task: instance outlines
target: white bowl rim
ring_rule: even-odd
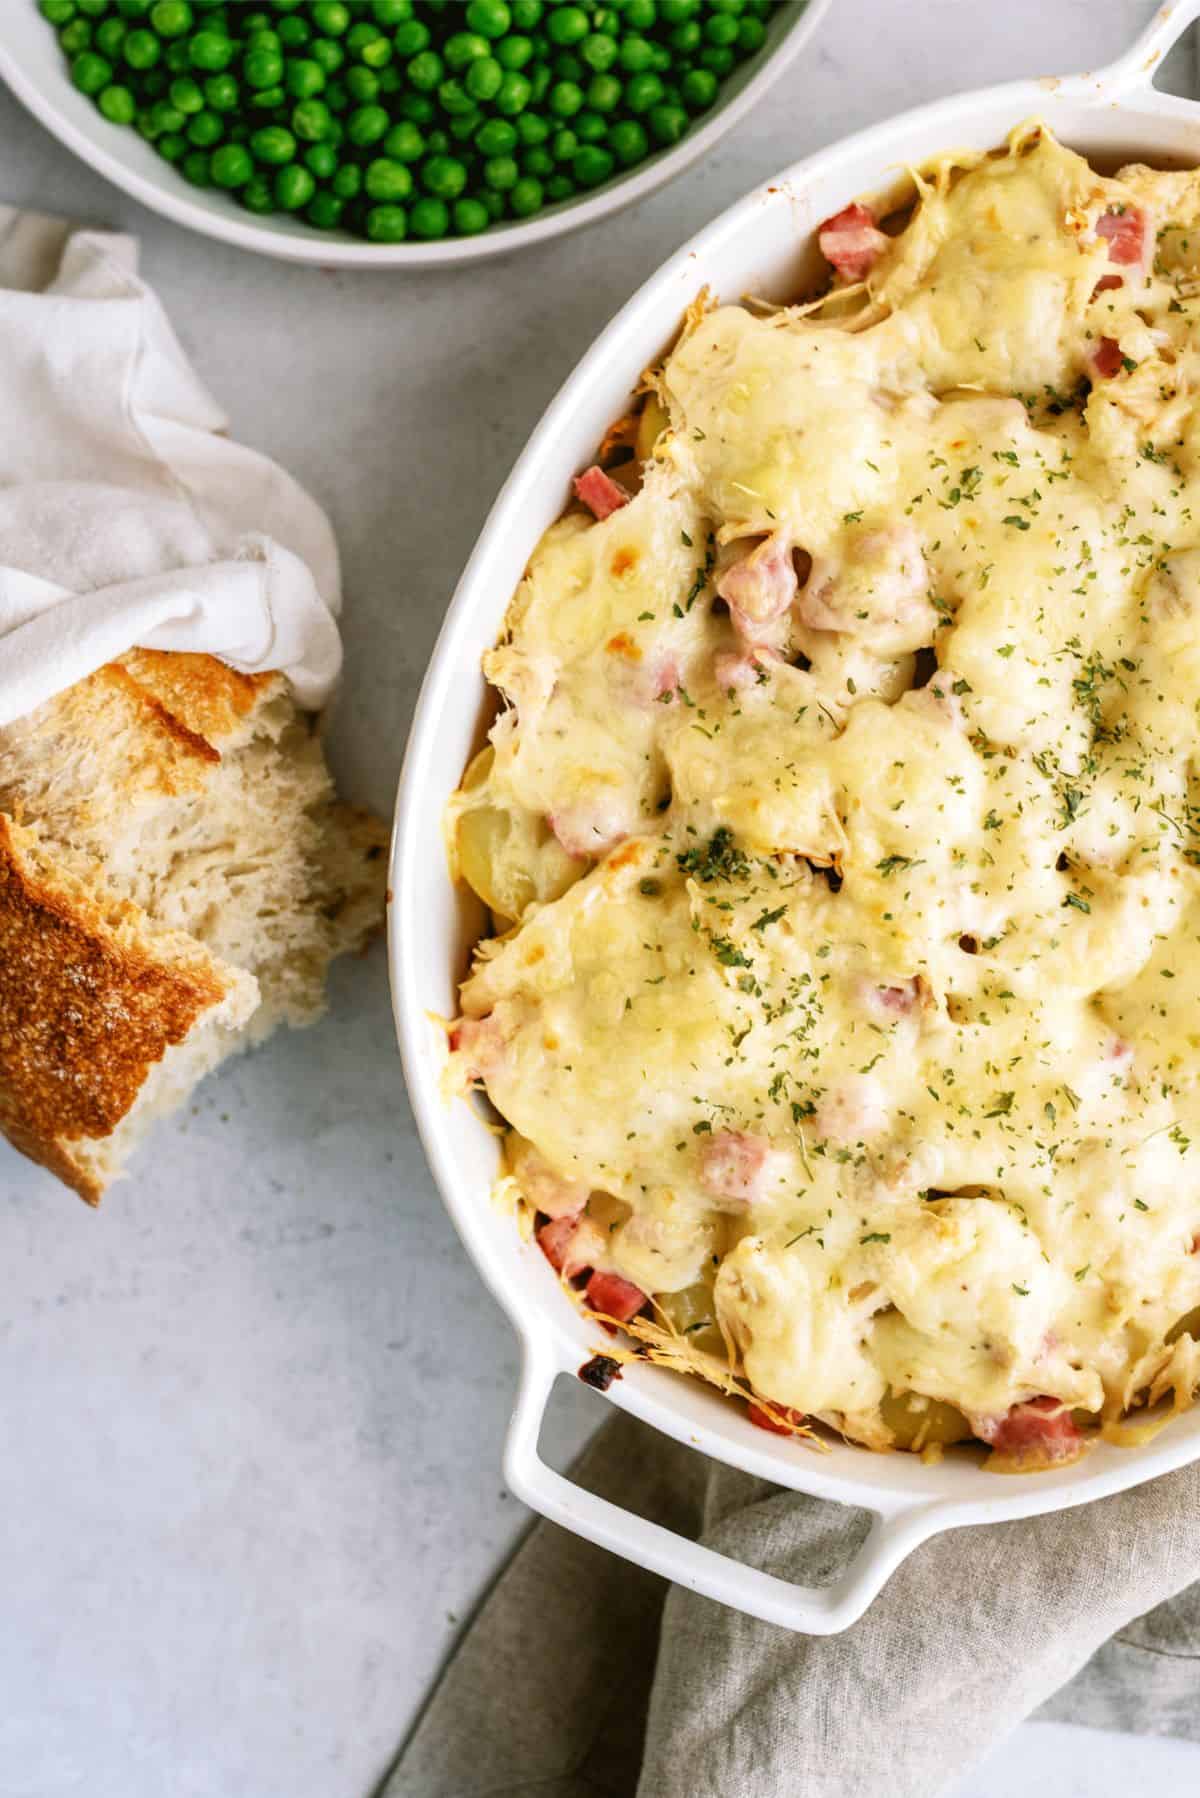
[[[768,49],[753,74],[674,147],[656,152],[626,175],[614,177],[588,198],[558,203],[525,222],[504,225],[475,236],[384,245],[327,234],[308,226],[256,223],[229,198],[221,206],[207,206],[192,197],[185,181],[170,165],[154,163],[152,173],[141,173],[124,151],[123,138],[142,144],[129,128],[112,125],[72,87],[64,65],[59,90],[48,91],[31,75],[15,46],[11,20],[0,37],[0,76],[26,108],[73,153],[135,199],[182,226],[241,248],[278,259],[324,267],[423,269],[473,263],[516,252],[575,231],[636,203],[680,174],[705,154],[757,104],[812,40],[833,0],[808,0],[802,11],[780,25],[777,43]],[[29,2],[33,22],[49,34],[52,30]],[[96,123],[96,131],[85,130],[73,113]],[[88,113],[82,113],[74,100],[84,101]],[[786,10],[795,0],[782,0]]]

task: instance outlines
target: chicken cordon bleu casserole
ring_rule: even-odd
[[[1200,1367],[1200,175],[1130,167],[1106,179],[1034,124],[994,154],[947,154],[919,170],[903,213],[855,202],[820,227],[827,291],[799,306],[711,305],[703,297],[535,551],[484,670],[504,703],[447,817],[453,867],[491,909],[448,1038],[447,1090],[483,1089],[503,1126],[502,1194],[585,1310],[627,1333],[611,1349],[699,1374],[740,1399],[763,1428],[938,1455],[951,1442],[983,1443],[992,1470],[1036,1470],[1074,1459],[1097,1437],[1133,1441],[1193,1401]]]

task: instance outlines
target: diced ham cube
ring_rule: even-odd
[[[706,1140],[700,1155],[700,1175],[703,1186],[712,1197],[740,1206],[748,1205],[763,1197],[777,1158],[767,1139],[747,1132],[725,1130],[717,1133]]]
[[[449,1042],[451,1053],[461,1055],[466,1063],[469,1077],[474,1080],[486,1079],[489,1073],[497,1067],[504,1050],[504,1040],[497,1022],[492,1013],[482,1018],[464,1017],[458,1020],[450,1031]]]
[[[748,1418],[753,1425],[768,1432],[783,1435],[792,1435],[796,1429],[802,1428],[805,1422],[805,1414],[793,1408],[776,1405],[772,1407],[773,1415],[751,1401],[748,1404]]]
[[[586,1301],[591,1309],[618,1323],[626,1323],[646,1306],[648,1295],[635,1285],[614,1273],[601,1271],[593,1273],[586,1289]]]
[[[657,703],[669,703],[676,695],[681,684],[682,674],[677,658],[669,654],[665,654],[655,660],[650,669],[651,697]]]
[[[593,1221],[585,1216],[565,1216],[553,1220],[540,1227],[536,1234],[538,1244],[548,1261],[563,1278],[570,1279],[593,1267],[602,1256],[606,1247],[604,1235]]]
[[[975,1433],[992,1447],[994,1455],[1013,1465],[1031,1469],[1044,1469],[1077,1459],[1085,1445],[1085,1440],[1075,1423],[1069,1408],[1059,1399],[1043,1395],[1012,1406],[1003,1417],[972,1420]]]
[[[1119,343],[1115,339],[1102,335],[1091,354],[1090,361],[1094,373],[1102,379],[1111,379],[1121,371],[1123,364],[1123,356]]]
[[[864,280],[889,242],[888,236],[878,229],[875,215],[863,204],[856,201],[825,220],[818,228],[818,243],[822,253],[844,283]]]
[[[1122,208],[1107,211],[1098,218],[1096,226],[1097,235],[1108,242],[1108,260],[1119,265],[1144,264],[1146,253],[1146,232],[1147,222],[1145,214],[1138,208],[1126,206]]]
[[[1119,289],[1124,285],[1124,277],[1117,274],[1105,274],[1096,283],[1091,296],[1093,300],[1103,292]]]
[[[604,520],[629,502],[629,495],[597,465],[593,465],[574,480],[574,491],[579,500],[591,510],[597,520]]]
[[[749,648],[778,647],[783,623],[797,593],[798,580],[790,542],[779,534],[773,534],[723,571],[717,583],[717,593],[728,605],[732,621],[740,638]]]

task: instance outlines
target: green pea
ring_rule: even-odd
[[[409,91],[401,94],[396,104],[396,112],[401,120],[414,123],[419,126],[428,126],[436,116],[436,108],[429,96],[423,93]]]
[[[699,10],[700,0],[658,0],[658,11],[661,19],[668,24],[678,24],[693,17]]]
[[[385,38],[379,37],[363,47],[359,52],[360,61],[374,71],[384,70],[392,61],[394,53],[391,43]]]
[[[601,113],[610,113],[616,111],[622,99],[622,85],[617,77],[607,74],[596,74],[590,81],[586,90],[586,100],[590,108]]]
[[[319,97],[298,102],[293,108],[291,115],[291,127],[296,136],[308,142],[320,140],[331,133],[332,116],[326,103]],[[351,114],[351,120],[357,115]]]
[[[79,52],[71,64],[71,80],[78,90],[89,96],[95,96],[111,82],[113,74],[112,65],[103,57],[89,50]]]
[[[234,189],[242,186],[251,179],[254,173],[253,159],[247,150],[241,145],[231,143],[223,145],[214,151],[210,171],[214,184],[225,189]]]
[[[493,118],[485,121],[478,130],[475,137],[475,145],[483,156],[509,155],[516,147],[518,142],[518,129],[507,120]]]
[[[495,191],[504,192],[516,186],[520,176],[520,171],[514,158],[510,156],[497,156],[485,160],[482,171],[484,184]]]
[[[409,163],[417,161],[425,150],[425,143],[422,134],[415,124],[405,119],[391,127],[383,141],[382,148],[387,157],[398,162]]]
[[[183,129],[187,121],[185,115],[171,105],[168,99],[163,99],[154,103],[151,110],[156,135],[166,132],[177,132]]]
[[[427,25],[414,17],[398,27],[393,35],[393,43],[397,55],[407,58],[413,57],[426,49],[431,41],[431,34]]]
[[[479,199],[464,197],[455,202],[452,215],[455,230],[458,234],[466,236],[476,235],[487,228],[491,221],[488,209]]]
[[[637,120],[627,119],[618,121],[611,127],[606,141],[616,160],[627,168],[642,160],[648,152],[649,144],[646,132]]]
[[[540,180],[525,176],[514,185],[508,195],[509,209],[515,217],[528,217],[540,210],[544,200],[544,191]]]
[[[413,178],[409,168],[405,164],[383,157],[369,163],[365,172],[365,191],[371,199],[381,202],[398,202],[408,198],[413,189]]]
[[[449,120],[449,134],[454,141],[461,144],[467,144],[473,137],[483,120],[483,112],[479,109],[474,107],[470,113],[458,114]]]
[[[564,173],[558,173],[551,177],[545,184],[545,193],[548,200],[554,203],[570,198],[576,192],[576,184],[570,176]]]
[[[345,203],[326,190],[319,190],[305,210],[305,219],[316,228],[323,230],[334,230],[340,225]]]
[[[158,0],[150,9],[149,21],[152,28],[161,38],[171,38],[184,35],[191,29],[193,18],[191,6],[187,4],[187,0]]]
[[[720,46],[706,45],[699,53],[697,60],[701,66],[722,78],[732,71],[736,60],[732,49]]]
[[[464,77],[464,85],[472,100],[483,103],[492,100],[498,94],[505,72],[497,58],[486,56],[475,61],[468,67]]]
[[[592,32],[582,42],[579,49],[580,57],[594,73],[602,74],[611,69],[618,56],[618,44],[613,37],[605,33]]]
[[[435,240],[446,236],[450,222],[450,211],[441,198],[421,198],[410,208],[409,221],[414,236],[427,240]]]
[[[39,10],[48,23],[57,29],[69,23],[75,14],[74,0],[39,0]]]
[[[657,105],[662,98],[664,85],[655,73],[646,72],[633,76],[625,86],[625,102],[629,110],[635,114],[648,113],[651,107]]]
[[[465,166],[458,158],[445,154],[430,156],[421,168],[422,184],[430,195],[440,199],[454,200],[462,194],[467,182],[467,171]]]
[[[360,106],[350,114],[346,124],[347,136],[350,142],[360,147],[366,147],[377,143],[386,135],[391,123],[388,113],[383,107],[376,105]]]
[[[127,126],[132,124],[136,114],[136,103],[133,93],[129,88],[119,84],[109,84],[100,90],[97,101],[98,106],[104,117],[114,124]]]
[[[510,8],[514,27],[520,32],[531,32],[543,17],[543,0],[511,0]]]
[[[703,40],[702,28],[695,20],[687,20],[679,25],[670,33],[669,40],[672,47],[679,55],[690,56],[698,49]]]
[[[243,76],[251,88],[260,89],[278,85],[283,79],[284,63],[279,50],[272,48],[248,50],[243,60]]]
[[[362,169],[356,164],[349,163],[340,165],[331,180],[331,189],[335,196],[345,201],[352,200],[360,193],[363,182]]]
[[[534,50],[533,42],[529,37],[517,34],[513,34],[502,39],[494,45],[493,54],[504,70],[518,71],[526,68],[533,58]]]
[[[180,161],[188,151],[187,139],[180,133],[167,133],[158,138],[153,146],[160,157],[172,164]]]
[[[197,33],[190,39],[188,47],[189,60],[195,68],[209,72],[220,72],[227,68],[236,55],[236,45],[229,37],[212,30],[204,30]]]
[[[654,59],[653,47],[647,39],[632,33],[623,39],[619,48],[619,64],[628,74],[637,74],[649,69]]]
[[[345,61],[345,54],[340,44],[329,38],[319,38],[312,41],[308,47],[309,56],[327,77],[341,68]]]
[[[469,0],[466,10],[467,22],[471,29],[489,39],[497,40],[503,38],[509,30],[513,22],[510,7],[502,0]]]
[[[305,20],[295,17],[285,17],[279,21],[277,29],[280,42],[285,49],[295,50],[303,47],[308,43],[311,33]]]
[[[412,16],[413,0],[372,0],[372,10],[376,23],[386,29],[392,29]]]
[[[119,58],[128,27],[124,21],[118,18],[110,18],[102,21],[95,30],[94,47],[98,52],[114,62]]]
[[[552,175],[555,169],[555,163],[548,151],[540,147],[531,147],[524,152],[521,158],[522,175],[544,179]]]
[[[443,52],[445,63],[452,71],[459,72],[468,67],[472,61],[490,56],[491,50],[490,42],[478,33],[467,31],[453,33],[444,43]]]
[[[546,33],[552,44],[566,46],[579,42],[589,34],[590,25],[587,13],[581,7],[573,5],[561,5],[554,8],[546,21]]]
[[[407,74],[410,84],[420,92],[431,92],[436,89],[443,77],[443,65],[441,59],[434,51],[426,50],[413,57],[407,65]]]
[[[505,196],[494,190],[484,188],[480,192],[478,197],[488,214],[490,222],[494,222],[503,217],[505,208]]]
[[[176,75],[189,71],[192,67],[189,52],[189,41],[181,38],[168,42],[164,50],[162,60],[162,70],[172,75]],[[158,79],[157,72],[153,78]]]
[[[531,91],[531,83],[520,71],[506,71],[500,88],[493,103],[497,111],[505,116],[515,116],[521,112],[529,102]]]
[[[428,132],[426,147],[430,154],[435,155],[445,154],[450,146],[450,140],[448,134],[439,127]]]
[[[197,187],[206,187],[211,184],[209,168],[210,158],[207,152],[195,148],[184,156],[179,166],[185,179]]]
[[[574,178],[581,187],[594,187],[608,179],[614,169],[614,158],[608,150],[596,145],[584,145],[577,151],[571,166]]]
[[[380,243],[400,243],[408,236],[409,217],[404,207],[399,205],[378,205],[369,209],[366,216],[366,234],[370,240]],[[413,209],[413,229],[416,234],[426,236],[443,236],[445,231],[417,231],[416,215],[422,206],[441,204],[437,202],[418,202]]]
[[[376,25],[363,19],[352,25],[347,35],[347,48],[352,55],[359,56],[364,48],[377,40],[380,34]]]
[[[337,37],[343,35],[349,28],[351,21],[351,15],[348,7],[339,0],[316,0],[311,9],[313,21],[319,31],[329,37]]]
[[[273,191],[278,206],[285,211],[296,211],[307,205],[315,193],[316,184],[313,175],[299,163],[292,163],[278,170],[275,177]]]
[[[374,72],[361,65],[356,65],[347,70],[344,80],[345,91],[354,102],[359,105],[370,104],[377,99],[379,91],[379,78]]]
[[[680,82],[680,93],[684,104],[692,111],[696,112],[704,110],[711,105],[716,96],[719,84],[715,75],[703,68],[687,70]]]
[[[291,161],[296,154],[297,142],[292,133],[280,125],[267,125],[253,132],[249,141],[250,150],[258,161],[271,165],[282,165]]]
[[[746,17],[741,19],[738,26],[737,49],[742,56],[749,56],[758,52],[763,46],[766,40],[766,28],[761,20],[753,17]]]
[[[310,98],[322,92],[326,85],[326,75],[319,63],[310,58],[295,58],[288,61],[286,65],[284,85],[291,96],[298,100]]]
[[[527,111],[519,115],[513,127],[520,142],[526,145],[541,145],[548,139],[553,129],[553,123],[533,111]]]
[[[574,157],[579,147],[578,140],[573,130],[564,128],[554,133],[549,146],[550,152],[556,163],[570,162]]]
[[[554,58],[553,71],[555,78],[560,81],[567,81],[579,84],[588,76],[588,70],[581,58],[570,52],[563,52]]]
[[[714,12],[706,20],[704,26],[704,36],[707,42],[718,47],[730,47],[737,41],[738,31],[738,21],[724,13]]]
[[[457,77],[449,77],[440,84],[437,91],[438,100],[443,110],[452,118],[475,110],[475,102]]]
[[[191,76],[178,76],[170,83],[168,94],[171,104],[179,111],[187,115],[199,112],[204,109],[204,94],[199,84]]]
[[[650,108],[648,119],[652,135],[660,145],[671,145],[679,141],[688,129],[688,115],[682,107],[665,103]]]
[[[207,103],[213,110],[226,113],[234,111],[239,104],[240,92],[237,81],[231,74],[224,73],[209,77],[204,84],[204,96]]]
[[[285,105],[286,95],[281,85],[277,87],[250,91],[247,97],[247,105],[257,112],[274,110]]]
[[[624,10],[626,22],[636,31],[650,31],[657,21],[657,8],[654,0],[627,0]]]
[[[338,153],[332,142],[322,141],[310,145],[303,154],[303,163],[318,180],[329,180],[334,174],[338,165]]]
[[[572,118],[584,105],[584,96],[580,87],[573,82],[559,81],[551,87],[547,96],[547,102],[549,109],[554,116],[563,119]]]
[[[256,175],[237,194],[237,198],[242,206],[253,213],[262,214],[270,213],[276,208],[272,186],[264,176]]]
[[[580,112],[571,123],[579,142],[584,144],[601,143],[605,140],[608,128],[607,122],[602,115],[589,109]]]
[[[199,148],[210,148],[220,141],[223,134],[223,128],[219,115],[207,109],[192,116],[186,127],[186,136],[192,144]]]

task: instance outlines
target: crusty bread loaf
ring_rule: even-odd
[[[14,1144],[96,1203],[151,1120],[181,1102],[199,1078],[231,1051],[262,1039],[277,1023],[306,1024],[321,1011],[325,971],[332,956],[363,944],[382,919],[386,832],[380,822],[336,802],[318,738],[279,675],[242,676],[209,656],[132,651],[0,734],[0,1126]]]

